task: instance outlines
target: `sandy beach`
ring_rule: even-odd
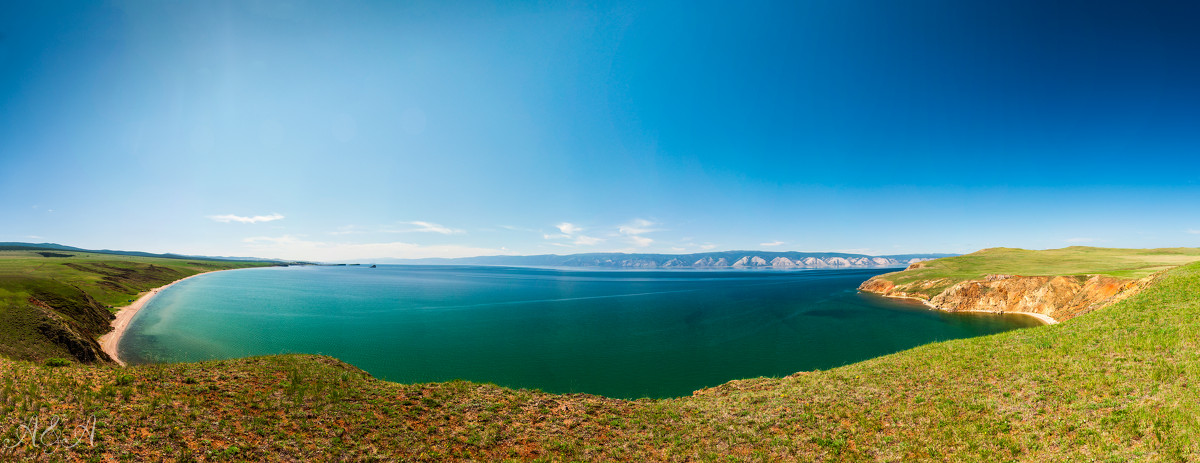
[[[126,363],[118,356],[118,347],[122,337],[134,315],[161,291],[175,284],[200,275],[214,272],[210,271],[189,276],[143,293],[130,305],[120,308],[111,324],[113,330],[101,336],[98,341],[103,351],[123,367]]]

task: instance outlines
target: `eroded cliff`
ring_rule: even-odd
[[[882,274],[865,282],[858,289],[890,297],[918,299],[933,307],[951,312],[966,311],[1000,313],[1022,313],[1038,315],[1060,322],[1078,316],[1128,297],[1140,291],[1153,277],[1138,279],[1125,279],[1102,275],[1043,276],[990,275],[980,279],[955,282],[945,279],[920,280],[898,285]]]

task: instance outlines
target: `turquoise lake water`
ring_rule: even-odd
[[[409,383],[461,379],[556,392],[584,392],[622,398],[685,396],[697,389],[747,377],[787,375],[798,371],[826,369],[933,342],[995,333],[1040,324],[1031,317],[1017,315],[951,314],[855,291],[860,282],[891,269],[776,271],[610,271],[480,267],[417,266],[248,268],[202,275],[165,289],[136,315],[120,346],[120,355],[130,363],[194,361],[282,353],[330,354],[386,380]]]

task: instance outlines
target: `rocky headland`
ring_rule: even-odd
[[[1119,278],[1105,275],[1031,276],[990,274],[981,278],[958,281],[948,278],[921,279],[897,284],[893,273],[874,277],[860,285],[859,290],[889,297],[919,300],[934,308],[951,312],[1017,313],[1033,315],[1049,323],[1062,322],[1124,299],[1137,293],[1153,279],[1153,275],[1138,279]],[[908,270],[914,270],[923,266],[923,262],[910,265]]]

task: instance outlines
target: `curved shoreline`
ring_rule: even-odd
[[[111,322],[112,330],[98,338],[98,342],[103,352],[107,354],[118,364],[122,366],[127,365],[118,355],[119,344],[133,317],[155,296],[161,291],[175,284],[197,276],[225,270],[213,270],[199,273],[182,278],[157,288],[152,289],[141,294],[130,304],[120,308]]]
[[[947,310],[934,305],[927,300],[921,298],[910,296],[903,296],[882,294],[866,291],[872,294],[890,298],[916,300],[928,307],[936,310],[953,313],[981,313],[1004,314],[1015,314],[1031,316],[1048,325],[1058,324],[1059,321],[1048,315],[1038,313],[1026,312],[1009,312],[997,311],[975,310]]]

